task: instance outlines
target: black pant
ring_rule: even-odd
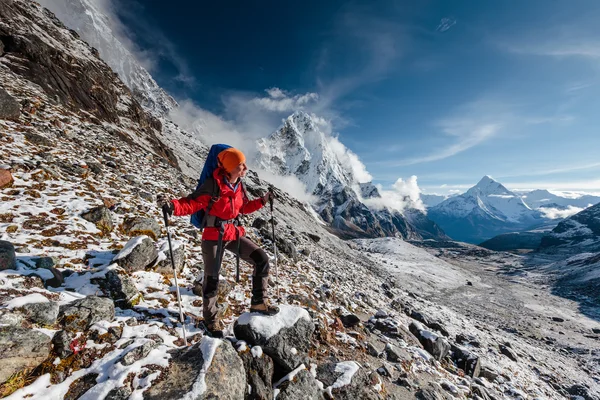
[[[203,314],[205,321],[213,321],[217,314],[217,298],[220,266],[217,266],[217,257],[218,241],[207,240],[203,240],[201,245],[204,264],[203,297]],[[253,266],[252,291],[251,305],[262,303],[267,296],[269,265],[269,260],[267,254],[247,237],[244,236],[240,238],[240,258]],[[224,241],[221,251],[220,259],[222,260],[224,251],[228,250],[236,254],[237,248],[237,241]]]

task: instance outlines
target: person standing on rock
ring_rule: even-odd
[[[252,294],[250,312],[256,312],[267,315],[275,315],[280,309],[269,304],[267,296],[269,265],[269,260],[266,252],[245,236],[245,230],[239,223],[239,214],[249,214],[262,208],[272,197],[270,191],[261,198],[252,200],[248,198],[241,180],[247,173],[246,158],[240,150],[230,147],[218,154],[218,167],[211,176],[189,196],[178,199],[171,199],[165,195],[159,195],[157,201],[159,208],[166,209],[169,215],[181,216],[190,215],[200,210],[205,210],[205,219],[201,245],[204,264],[204,275],[202,287],[203,299],[203,314],[205,327],[211,334],[222,335],[223,325],[218,317],[217,298],[220,268],[225,249],[237,253],[240,258],[253,266],[252,285]]]

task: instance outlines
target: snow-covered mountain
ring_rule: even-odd
[[[298,110],[284,121],[283,126],[271,135],[258,141],[258,153],[256,162],[259,167],[279,175],[295,175],[305,186],[307,191],[317,198],[313,205],[321,218],[345,237],[365,237],[398,236],[409,239],[432,238],[443,238],[443,231],[416,210],[413,214],[414,225],[399,211],[384,209],[371,209],[360,200],[381,196],[374,184],[360,182],[350,167],[344,163],[332,144],[332,138],[322,131],[313,117],[305,112]]]
[[[130,89],[138,102],[157,116],[166,116],[178,103],[160,87],[144,67],[139,64],[131,53],[115,35],[108,16],[104,14],[98,3],[92,0],[39,0],[40,4],[51,11],[68,27],[72,29],[91,46],[97,49],[101,57]]]
[[[577,213],[584,209],[600,202],[600,196],[596,196],[582,193],[553,193],[547,190],[532,190],[534,191],[518,192],[527,205],[542,212],[546,218],[559,220],[568,217]]]
[[[474,243],[479,243],[499,234],[524,229],[543,222],[543,218],[541,213],[529,207],[522,198],[488,176],[484,176],[478,183],[464,194],[452,197],[433,207],[428,210],[428,216],[439,225],[453,239]]]
[[[584,252],[596,252],[600,251],[600,202],[562,221],[547,235],[542,238],[540,249],[545,252],[564,251],[572,254]]]

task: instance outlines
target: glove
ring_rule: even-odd
[[[170,197],[164,194],[161,194],[157,196],[157,205],[162,211],[167,213],[170,217],[172,215],[174,210],[174,206],[172,202]]]
[[[274,194],[272,192],[268,192],[262,197],[262,201],[263,205],[265,205],[274,198]]]

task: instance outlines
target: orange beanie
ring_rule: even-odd
[[[224,150],[218,154],[218,159],[220,163],[228,173],[232,171],[242,163],[245,163],[246,159],[244,154],[240,150],[233,148],[229,148]]]

